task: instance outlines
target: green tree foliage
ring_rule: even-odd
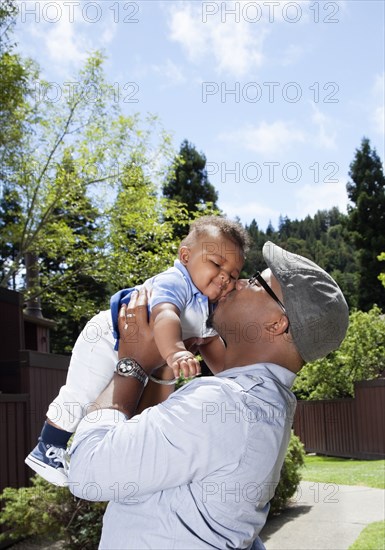
[[[12,33],[18,9],[15,0],[3,0],[0,6],[0,72],[1,76],[0,95],[0,180],[5,180],[7,173],[7,168],[10,163],[15,152],[19,148],[25,128],[25,124],[29,109],[27,98],[34,91],[31,82],[35,74],[32,61],[22,59],[15,51],[15,44],[12,40]]]
[[[51,337],[51,351],[59,353],[70,352],[74,343],[82,328],[98,306],[104,303],[108,292],[107,283],[102,277],[95,277],[93,270],[95,262],[90,265],[88,271],[84,265],[84,258],[87,262],[92,252],[100,262],[104,256],[100,247],[103,237],[99,224],[99,210],[93,204],[87,193],[87,186],[76,172],[76,166],[69,152],[64,151],[62,164],[58,167],[56,184],[66,190],[63,200],[56,206],[46,224],[39,261],[40,286],[42,297],[42,308],[46,317],[56,319],[57,326]],[[76,210],[72,207],[76,203]],[[50,246],[45,246],[48,241]]]
[[[142,163],[136,159],[125,167],[119,182],[116,199],[109,213],[109,221],[108,228],[110,245],[107,261],[110,283],[115,291],[122,286],[129,287],[143,282],[148,278],[172,265],[177,255],[178,245],[173,233],[175,220],[187,223],[187,211],[174,201],[159,198],[156,193],[156,189],[144,172]]]
[[[347,184],[348,195],[354,206],[349,206],[348,229],[353,232],[356,245],[359,251],[359,274],[358,307],[366,311],[376,304],[381,308],[385,308],[385,294],[379,280],[379,276],[381,272],[381,265],[378,259],[378,255],[385,250],[385,178],[381,161],[375,150],[371,148],[369,139],[363,138],[360,149],[356,150],[355,158],[351,164],[349,175],[352,181]]]
[[[20,203],[20,199],[16,190],[6,184],[3,186],[3,193],[0,199],[0,233],[1,237],[0,244],[0,255],[1,259],[5,260],[9,263],[13,263],[19,252],[18,243],[14,240],[13,236],[21,219],[22,213]],[[0,278],[4,278],[7,270],[7,263],[5,262],[0,265]],[[16,272],[11,276],[10,285],[15,290],[17,285],[16,280]]]
[[[384,270],[380,273],[379,278],[383,286],[385,287],[385,268],[383,265],[382,270]],[[385,261],[385,251],[378,256],[378,260],[381,261]]]
[[[5,488],[1,496],[4,505],[1,516],[0,523],[10,529],[10,532],[0,535],[0,541],[7,538],[16,539],[34,536],[48,537],[54,540],[63,540],[67,549],[92,550],[97,549],[101,533],[102,517],[106,506],[106,502],[91,502],[73,497],[67,488],[58,487],[47,482],[39,476],[33,476],[32,481],[32,486],[24,488]]]
[[[258,269],[265,269],[266,266],[262,256],[261,250],[265,240],[270,240],[290,251],[312,259],[332,275],[339,284],[345,295],[350,307],[357,307],[358,267],[358,257],[353,240],[346,227],[346,215],[342,214],[336,207],[330,210],[318,211],[313,217],[308,216],[303,220],[293,220],[281,217],[278,230],[274,230],[270,224],[266,233],[259,229],[255,219],[247,228],[251,238],[251,247],[245,262],[244,271],[248,277]]]
[[[265,269],[265,263],[263,259],[262,252],[262,248],[267,239],[267,237],[265,233],[259,229],[257,222],[253,220],[250,225],[246,227],[250,237],[250,247],[248,252],[246,258],[243,270],[245,274],[245,276],[250,277],[254,274],[256,270]]]
[[[88,193],[95,192],[95,186],[112,179],[97,170],[102,163],[109,165],[123,151],[122,140],[136,131],[134,120],[112,119],[110,90],[104,81],[101,55],[94,54],[76,79],[79,86],[63,94],[66,98],[61,102],[50,102],[36,94],[31,108],[34,113],[33,119],[29,121],[29,129],[23,136],[21,146],[8,166],[7,186],[19,198],[21,211],[19,223],[13,227],[12,241],[17,244],[18,251],[12,262],[5,258],[6,267],[1,284],[6,286],[9,280],[22,271],[25,254],[30,252],[39,257],[43,253],[52,257],[59,252],[64,255],[77,239],[76,231],[57,213],[65,209],[67,218],[79,217],[85,202],[75,200],[79,197],[79,185],[86,186]],[[98,271],[93,250],[92,257],[84,258],[83,264],[85,268],[93,264],[93,270]],[[90,100],[90,91],[96,86],[99,91],[98,96]],[[36,86],[42,90],[46,84],[40,80]],[[73,165],[69,169],[69,158]],[[4,241],[1,233],[0,240]]]
[[[218,212],[217,202],[218,198],[218,194],[213,185],[209,182],[206,167],[206,158],[203,154],[198,152],[194,146],[185,139],[181,145],[179,153],[175,158],[169,172],[166,182],[163,187],[163,196],[182,204],[192,218],[197,213],[201,213],[209,214],[213,212]],[[180,238],[184,236],[188,231],[186,224],[175,224],[175,234]]]
[[[385,370],[385,319],[380,309],[376,305],[369,312],[353,311],[350,315],[350,322],[347,334],[339,349],[331,353],[327,357],[305,365],[297,376],[293,389],[298,398],[309,400],[342,398],[354,396],[354,382],[378,377]]]
[[[150,270],[166,268],[175,249],[174,238],[169,225],[186,217],[172,202],[158,199],[155,183],[163,178],[172,157],[168,139],[155,117],[149,116],[143,121],[136,115],[124,117],[116,103],[114,89],[104,79],[102,55],[95,53],[88,60],[71,87],[63,87],[61,101],[49,102],[48,84],[39,79],[34,82],[36,93],[31,96],[25,95],[24,100],[28,105],[28,116],[24,123],[18,146],[5,159],[6,173],[0,205],[0,221],[1,285],[24,291],[26,299],[41,297],[45,314],[58,322],[57,337],[53,334],[54,352],[64,352],[70,350],[78,333],[85,322],[95,311],[108,306],[109,295],[138,276],[142,280]],[[26,290],[24,278],[25,258],[36,258],[40,277]],[[122,185],[131,202],[121,200]],[[125,227],[116,225],[118,217],[125,218]],[[118,237],[117,230],[127,231]],[[166,216],[169,222],[162,224]]]

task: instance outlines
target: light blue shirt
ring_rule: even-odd
[[[193,380],[175,392],[164,402],[128,420],[122,413],[107,409],[85,416],[77,429],[71,450],[70,489],[76,496],[90,500],[110,501],[104,517],[100,549],[198,550],[207,549],[250,549],[265,548],[257,536],[266,522],[270,501],[277,485],[288,444],[295,407],[295,398],[290,389],[296,376],[292,372],[274,364],[256,364],[227,370],[217,375]]]
[[[182,330],[182,336],[184,340],[193,337],[206,337],[218,334],[213,329],[206,328],[206,323],[209,312],[209,302],[207,296],[203,295],[194,284],[187,269],[179,260],[175,260],[174,265],[166,271],[155,276],[145,283],[143,286],[151,288],[150,305],[151,310],[157,305],[166,302],[174,304],[180,310],[180,319]]]
[[[209,313],[209,302],[207,297],[201,293],[199,289],[195,286],[187,269],[179,260],[175,260],[174,265],[165,271],[158,274],[147,280],[144,284],[128,289],[121,290],[112,296],[110,305],[113,328],[113,334],[116,339],[119,339],[118,324],[118,313],[122,303],[128,304],[132,291],[144,287],[151,290],[151,294],[149,302],[149,311],[158,304],[167,302],[176,306],[180,313],[180,320],[183,340],[193,337],[203,338],[217,335],[216,330],[207,328],[206,323]],[[118,342],[114,348],[118,350]]]

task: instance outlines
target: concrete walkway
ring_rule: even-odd
[[[360,533],[368,524],[385,519],[385,491],[381,489],[311,482],[301,482],[297,493],[291,506],[279,516],[268,521],[261,534],[261,538],[265,545],[267,550],[347,550],[352,543],[357,539]]]

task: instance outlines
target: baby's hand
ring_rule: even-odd
[[[201,369],[199,361],[195,357],[192,353],[186,350],[172,353],[166,359],[168,366],[172,368],[175,377],[177,378],[180,376],[180,372],[182,372],[185,378],[192,377],[201,374]]]

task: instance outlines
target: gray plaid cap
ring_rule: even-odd
[[[281,287],[284,303],[290,323],[290,332],[297,350],[305,362],[309,362],[325,356],[332,351],[338,348],[345,337],[349,322],[349,310],[343,294],[336,282],[321,268],[310,260],[302,256],[291,253],[269,241],[264,244],[262,252],[264,259]]]

